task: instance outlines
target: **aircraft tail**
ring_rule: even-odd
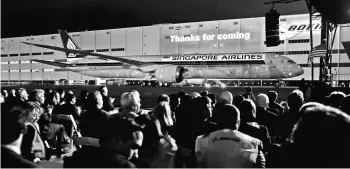
[[[63,43],[63,47],[67,49],[77,50],[81,51],[81,49],[76,43],[73,39],[66,31],[62,30],[58,30],[61,37],[62,43]],[[69,58],[82,58],[86,57],[86,55],[77,53],[71,53],[67,51],[65,52],[68,59]]]

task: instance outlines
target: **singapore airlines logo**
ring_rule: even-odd
[[[68,39],[67,46],[68,49],[71,49],[76,50],[76,46],[74,44],[71,39]],[[73,58],[71,57],[76,57],[76,54],[72,53],[68,53],[70,54],[66,57]]]

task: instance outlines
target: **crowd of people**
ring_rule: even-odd
[[[207,91],[188,93],[181,91],[170,95],[162,94],[156,98],[155,107],[151,110],[142,109],[142,100],[139,92],[135,90],[123,93],[120,99],[120,107],[115,107],[113,98],[108,96],[108,90],[107,86],[101,86],[98,91],[89,92],[84,89],[80,94],[80,99],[71,91],[44,89],[36,89],[28,93],[23,87],[17,90],[1,90],[1,145],[2,158],[1,167],[41,167],[41,160],[49,160],[54,154],[60,159],[62,154],[74,151],[71,156],[63,157],[63,166],[69,168],[112,168],[212,168],[293,167],[350,167],[350,95],[346,95],[342,92],[333,92],[324,98],[322,103],[304,101],[304,92],[297,89],[290,93],[286,101],[278,102],[278,94],[275,90],[255,95],[251,88],[240,95],[234,96],[228,91],[223,91],[219,96]]]

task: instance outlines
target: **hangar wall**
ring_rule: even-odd
[[[281,45],[274,47],[266,47],[264,43],[265,39],[265,21],[264,17],[200,22],[155,25],[151,26],[116,29],[76,32],[70,33],[74,40],[83,50],[115,56],[148,55],[185,54],[234,53],[240,53],[259,52],[276,53],[287,56],[295,61],[303,67],[305,71],[304,75],[289,80],[298,80],[302,78],[309,80],[311,79],[311,70],[307,63],[307,57],[310,50],[310,44],[309,29],[313,28],[314,34],[313,42],[314,46],[320,44],[320,18],[313,18],[314,26],[309,26],[309,17],[306,13],[301,15],[280,16],[280,29]],[[68,72],[57,67],[41,64],[30,60],[33,59],[39,59],[63,62],[67,61],[65,53],[31,46],[21,43],[26,42],[58,46],[62,47],[62,43],[59,34],[52,34],[48,35],[42,35],[1,39],[1,81],[30,81],[53,80],[67,79],[68,80],[93,80],[97,78],[78,74],[73,72]],[[350,80],[350,60],[344,49],[342,42],[350,42],[350,26],[343,26],[338,28],[332,53],[332,63],[334,64],[332,71],[337,73],[339,78]],[[318,68],[319,58],[313,59],[316,64],[314,75],[316,80],[318,77]]]

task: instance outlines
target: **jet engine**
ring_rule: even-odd
[[[162,82],[166,82],[177,83],[182,82],[185,76],[185,68],[180,66],[176,66],[170,65],[171,66],[162,67],[157,69],[154,74],[157,80],[157,81]]]

